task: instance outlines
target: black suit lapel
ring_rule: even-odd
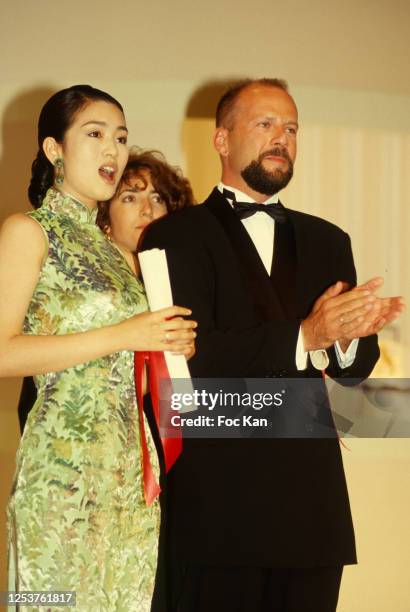
[[[309,243],[306,238],[312,230],[311,224],[306,224],[306,216],[299,212],[286,208],[288,218],[292,227],[294,244],[295,278],[295,292],[294,296],[295,302],[295,314],[297,319],[303,319],[308,315],[312,308],[314,301],[312,301],[312,289],[311,282],[315,275],[314,262],[313,264]],[[318,236],[317,241],[317,248],[320,248],[320,239]]]
[[[288,214],[286,223],[275,223],[274,254],[272,261],[271,275],[271,279],[284,311],[288,320],[297,318],[297,251],[294,226]]]
[[[284,320],[286,316],[280,300],[255,247],[245,228],[229,204],[216,187],[204,204],[215,216],[222,226],[231,244],[236,257],[239,263],[241,273],[248,293],[251,297],[259,314],[263,320]]]

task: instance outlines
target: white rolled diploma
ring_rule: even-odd
[[[140,252],[138,256],[141,270],[149,305],[151,312],[174,305],[173,300],[165,249],[156,248]],[[193,388],[190,373],[187,365],[186,358],[182,355],[174,355],[168,351],[164,351],[164,355],[170,377],[172,381],[174,392],[193,394]],[[193,406],[180,408],[180,413],[196,410]]]

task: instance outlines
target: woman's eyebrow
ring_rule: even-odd
[[[81,127],[84,127],[91,124],[96,125],[102,126],[103,127],[107,127],[107,123],[105,122],[94,120],[90,120],[82,125]],[[128,130],[126,126],[121,125],[116,127],[117,130],[122,130],[127,132],[128,134]]]
[[[138,193],[140,190],[137,188],[128,187],[123,189],[119,192],[119,195],[123,195],[121,194],[129,192],[132,193]]]

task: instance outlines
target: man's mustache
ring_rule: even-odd
[[[292,165],[293,163],[286,148],[280,147],[276,147],[272,149],[268,151],[267,151],[260,155],[258,161],[262,161],[265,157],[273,156],[277,157],[281,157],[285,159]]]

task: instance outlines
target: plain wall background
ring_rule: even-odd
[[[187,0],[161,1],[150,6],[138,0],[88,2],[75,0],[66,5],[49,0],[31,2],[16,0],[0,8],[0,111],[1,117],[0,166],[0,221],[11,212],[29,210],[26,190],[36,149],[36,122],[41,105],[54,91],[75,83],[88,83],[111,92],[125,106],[131,143],[163,150],[170,162],[181,165],[191,179],[199,201],[218,179],[219,163],[210,144],[212,125],[208,110],[187,115],[187,107],[195,92],[206,82],[244,76],[279,76],[287,79],[300,111],[301,132],[294,179],[281,198],[288,205],[335,221],[351,234],[360,279],[379,273],[386,276],[386,293],[410,295],[409,259],[410,147],[410,5],[408,0],[311,0],[308,4],[304,0],[239,2],[209,0],[206,4]],[[407,440],[350,440],[344,457],[356,530],[360,565],[346,570],[341,593],[340,612],[407,612],[410,608],[407,580],[410,559],[409,514],[410,446]],[[14,453],[19,440],[16,409],[20,380],[0,380],[0,591],[5,583],[5,509],[14,467]],[[407,376],[410,320],[408,314],[385,335],[394,345],[394,357],[401,360],[395,371]]]

